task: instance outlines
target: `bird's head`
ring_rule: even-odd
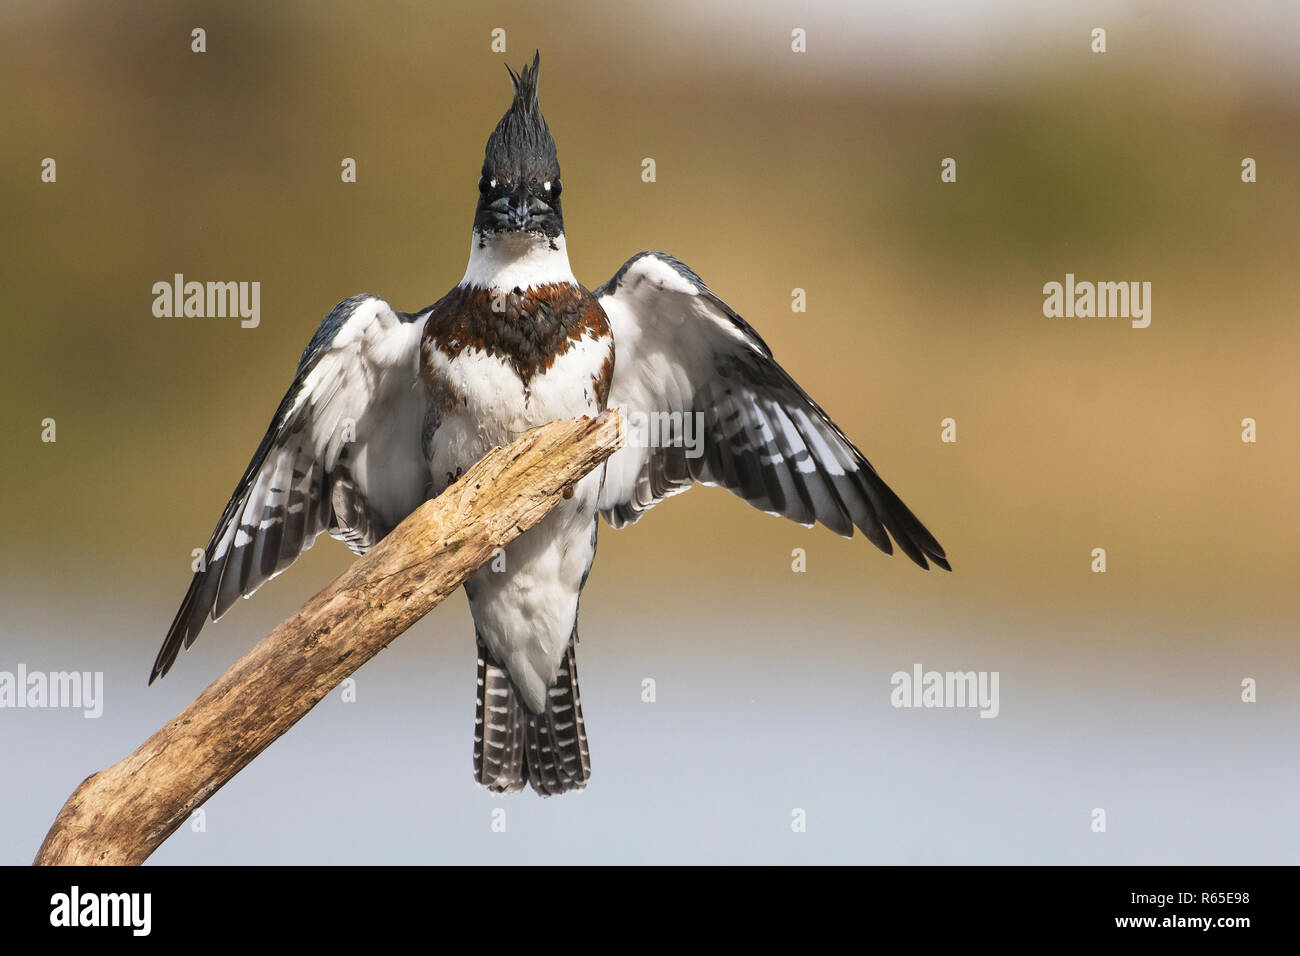
[[[535,54],[533,63],[517,74],[507,66],[514,88],[513,102],[487,141],[474,226],[475,230],[485,236],[502,233],[536,233],[553,240],[564,232],[560,201],[561,184],[556,146],[541,111],[538,99],[539,54]]]

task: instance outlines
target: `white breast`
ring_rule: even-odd
[[[594,382],[613,349],[612,337],[596,340],[585,336],[556,359],[550,369],[536,373],[525,383],[506,359],[477,348],[466,348],[452,359],[437,351],[428,355],[435,370],[443,375],[462,401],[443,418],[435,434],[430,465],[436,489],[440,490],[492,448],[510,443],[531,428],[556,420],[594,414],[598,411]]]

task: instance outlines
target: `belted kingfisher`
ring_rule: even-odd
[[[596,414],[607,407],[672,423],[657,442],[630,442],[577,484],[572,495],[505,549],[503,569],[496,560],[473,574],[464,584],[476,629],[478,677],[473,764],[477,782],[496,792],[520,791],[527,784],[544,796],[585,787],[591,772],[575,660],[579,598],[595,557],[598,513],[616,530],[636,521],[656,503],[697,483],[723,486],[759,509],[851,537],[855,527],[886,554],[896,545],[917,565],[950,568],[943,549],[826,414],[777,362],[758,334],[679,260],[662,252],[639,252],[593,293],[576,281],[567,258],[557,150],[538,101],[539,56],[512,77],[514,100],[487,141],[467,269],[461,282],[429,308],[415,313],[398,312],[376,295],[358,295],[340,302],[321,323],[299,361],[295,377],[222,516],[154,664],[149,682],[166,673],[204,625],[289,566],[324,530],[361,555],[426,500],[439,494],[488,451],[552,420]],[[682,438],[688,421],[702,422],[702,448],[693,455]]]

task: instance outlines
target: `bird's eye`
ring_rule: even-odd
[[[497,184],[496,179],[490,179],[485,175],[479,179],[478,187],[481,194],[487,194],[490,190],[495,188]]]
[[[553,198],[560,195],[562,186],[560,180],[556,180],[546,184],[548,191]]]

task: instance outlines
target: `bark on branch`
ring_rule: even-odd
[[[96,864],[141,864],[197,808],[346,678],[449,595],[500,548],[542,519],[574,483],[604,461],[621,443],[618,412],[608,411],[596,418],[555,422],[527,433],[507,447],[492,451],[438,498],[423,504],[380,543],[253,648],[180,713],[124,760],[85,779],[62,808],[34,860],[37,865]]]

